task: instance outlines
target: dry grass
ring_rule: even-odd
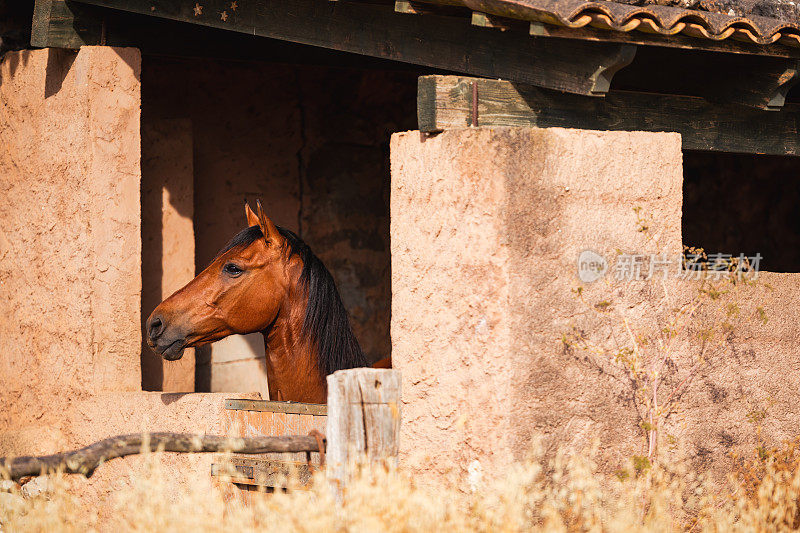
[[[49,490],[35,497],[24,497],[16,488],[0,494],[0,531],[258,531],[397,531],[687,531],[777,531],[797,529],[800,492],[800,472],[796,442],[777,450],[759,450],[751,461],[739,461],[727,490],[711,489],[700,480],[684,472],[671,472],[655,466],[634,477],[622,480],[597,474],[589,454],[568,457],[562,453],[550,460],[534,460],[515,466],[506,478],[464,492],[467,482],[449,488],[427,489],[404,472],[379,468],[363,469],[339,505],[332,496],[324,476],[318,474],[310,491],[295,490],[287,479],[288,491],[256,497],[250,507],[224,503],[221,493],[192,487],[175,490],[175,485],[166,481],[155,455],[150,457],[144,474],[134,476],[129,486],[111,495],[112,516],[101,521],[94,510],[83,508],[69,489],[69,479],[52,476]]]

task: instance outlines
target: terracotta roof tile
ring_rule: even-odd
[[[765,45],[778,42],[785,45],[800,46],[800,24],[757,15],[739,16],[671,6],[655,5],[637,6],[608,1],[564,0],[457,0],[460,4],[474,10],[511,18],[548,23],[573,28],[591,27],[625,32],[636,31],[666,35],[681,34],[715,40],[733,39]]]

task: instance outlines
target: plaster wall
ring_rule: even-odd
[[[139,89],[140,59],[138,50],[103,47],[83,47],[80,52],[45,50],[6,53],[0,65],[0,278],[0,428],[6,431],[34,425],[46,426],[62,415],[61,403],[106,391],[130,391],[140,389],[139,295],[141,290]]]
[[[103,393],[71,402],[55,425],[51,426],[46,439],[33,427],[12,436],[0,434],[0,455],[47,454],[85,446],[111,436],[154,431],[218,435],[228,435],[229,418],[224,408],[226,394],[132,392],[128,393]],[[71,491],[90,512],[97,513],[101,520],[114,510],[114,493],[131,484],[133,479],[147,474],[153,460],[139,454],[106,462],[88,479],[75,475],[67,478]],[[218,454],[192,454],[162,453],[154,459],[155,466],[164,472],[165,494],[177,494],[177,488],[190,486],[194,490],[211,490],[211,466]],[[245,399],[262,399],[258,393],[241,393],[236,396]]]
[[[678,395],[658,427],[656,457],[723,475],[734,451],[747,456],[763,441],[771,445],[796,434],[796,382],[800,375],[798,351],[798,275],[762,273],[759,283],[726,288],[676,327],[674,310],[690,305],[708,286],[696,281],[657,277],[649,281],[616,280],[614,269],[620,254],[666,254],[675,259],[681,250],[682,159],[679,135],[667,133],[610,132],[558,129],[475,128],[426,136],[414,131],[393,135],[391,213],[393,362],[403,375],[402,460],[443,476],[472,469],[497,477],[512,461],[524,459],[537,439],[550,455],[560,448],[581,452],[599,438],[598,464],[607,473],[630,468],[632,456],[648,456],[647,407],[638,391],[645,383],[631,380],[626,368],[634,338],[650,340],[637,356],[646,377],[669,345],[670,363],[663,368],[659,402]],[[607,277],[590,284],[577,276],[578,256],[590,249],[608,260]],[[672,344],[662,335],[666,327],[681,330]]]

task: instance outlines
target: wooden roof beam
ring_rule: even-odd
[[[800,155],[800,137],[796,128],[800,121],[800,105],[787,105],[781,112],[770,112],[727,104],[716,104],[699,97],[674,96],[631,92],[611,92],[601,100],[560,93],[513,82],[456,76],[420,76],[418,88],[418,112],[419,130],[430,133],[474,126],[562,127],[596,130],[677,132],[681,134],[684,149],[795,156]]]
[[[50,47],[76,49],[83,45],[97,45],[105,43],[105,27],[103,16],[105,10],[65,0],[35,0],[31,36],[31,45],[35,47]]]
[[[471,26],[471,19],[436,15],[410,16],[394,12],[393,6],[351,2],[321,2],[317,0],[283,0],[279,2],[232,2],[228,0],[199,0],[192,2],[177,0],[81,0],[81,3],[299,43],[481,76],[501,78],[576,94],[601,96],[607,92],[612,75],[633,60],[636,45],[533,38],[521,32],[494,32]]]

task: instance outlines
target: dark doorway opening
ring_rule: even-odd
[[[682,225],[684,245],[703,248],[707,253],[743,254],[750,256],[761,255],[760,270],[774,272],[800,272],[800,157],[792,157],[685,151],[684,156],[684,192]]]
[[[278,224],[298,233],[325,263],[335,279],[359,341],[370,362],[389,356],[390,350],[389,141],[393,132],[416,129],[416,77],[430,72],[414,66],[259,38],[250,38],[258,43],[259,57],[250,48],[246,57],[195,57],[142,53],[142,133],[166,121],[174,127],[186,125],[191,152],[195,272],[200,272],[231,237],[244,226],[243,200],[261,198],[269,215]],[[263,344],[259,334],[196,352],[195,391],[253,391],[252,379],[264,374]],[[154,272],[143,271],[143,293],[161,293],[163,261],[151,260]],[[164,240],[157,235],[143,235],[143,254],[162,254]],[[172,156],[157,143],[142,143],[142,160]],[[149,354],[143,353],[144,389],[157,391],[159,374],[144,363]],[[162,226],[142,222],[147,231],[158,232]],[[214,39],[226,39],[225,32],[214,32]],[[143,317],[150,313],[143,300]],[[242,35],[230,35],[231,40],[243,39]],[[149,180],[143,173],[143,186]]]

